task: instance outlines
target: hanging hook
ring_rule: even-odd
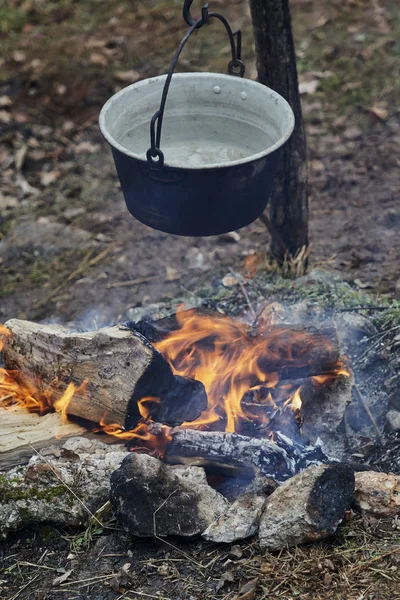
[[[201,20],[194,18],[191,14],[190,10],[192,4],[194,0],[184,0],[183,17],[186,22],[189,26],[192,26],[198,21],[197,29],[201,27],[208,21],[208,11],[209,5],[205,4],[202,8],[201,13]]]

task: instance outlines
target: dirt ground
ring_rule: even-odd
[[[110,95],[132,81],[163,73],[185,28],[180,16],[181,0],[61,0],[7,0],[0,5],[0,323],[12,317],[68,322],[87,328],[130,317],[134,309],[167,299],[189,297],[200,287],[209,285],[233,270],[243,271],[246,256],[267,247],[268,235],[260,221],[240,231],[238,237],[182,238],[153,231],[133,219],[125,207],[109,149],[98,130],[98,111]],[[291,0],[304,112],[309,144],[312,264],[337,271],[343,279],[375,296],[400,297],[399,174],[400,24],[395,0]],[[160,543],[127,541],[119,532],[75,532],[46,529],[13,536],[0,548],[0,596],[9,599],[51,600],[57,598],[100,600],[155,598],[167,600],[302,598],[363,600],[400,599],[398,574],[400,553],[392,551],[398,535],[382,523],[361,524],[356,517],[329,543],[284,552],[279,556],[260,552],[254,543],[244,543],[236,550],[197,543],[179,544],[178,550]],[[221,31],[215,24],[197,35],[181,59],[179,70],[226,70],[230,50]],[[247,76],[256,78],[249,11],[246,0],[212,0],[211,4],[242,28]],[[72,569],[74,573],[60,586],[52,586],[54,578]],[[252,589],[237,596],[244,582],[257,579]],[[119,571],[129,562],[128,576]]]
[[[130,217],[122,198],[109,149],[97,127],[98,112],[107,97],[137,77],[146,78],[166,71],[171,55],[184,30],[180,13],[181,2],[99,2],[95,0],[52,2],[13,2],[0,9],[0,29],[2,33],[2,72],[0,82],[1,166],[0,225],[0,322],[12,317],[61,320],[84,323],[112,321],[129,314],[129,309],[172,297],[185,297],[202,285],[226,274],[230,267],[242,271],[245,255],[266,248],[269,236],[260,221],[239,231],[240,238],[179,238],[151,230]],[[316,2],[296,0],[292,3],[300,77],[309,145],[310,173],[312,263],[338,270],[343,278],[376,294],[400,295],[398,261],[400,254],[398,201],[400,126],[398,119],[399,81],[399,25],[393,1]],[[184,53],[179,69],[225,70],[230,51],[221,30],[214,25],[199,33]],[[250,19],[246,0],[215,2],[243,32],[244,57],[248,76],[255,77]]]

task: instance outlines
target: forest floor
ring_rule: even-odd
[[[185,27],[180,15],[182,0],[78,0],[5,0],[0,8],[0,323],[12,317],[73,323],[87,328],[129,317],[131,310],[176,297],[182,298],[222,277],[232,269],[243,272],[245,257],[268,247],[268,234],[259,221],[230,237],[182,238],[154,231],[131,218],[125,207],[109,149],[99,132],[97,122],[100,107],[116,91],[134,80],[164,73]],[[334,270],[353,286],[376,297],[400,297],[399,174],[400,22],[394,0],[291,0],[305,122],[308,137],[310,173],[312,265]],[[175,549],[150,542],[130,543],[119,534],[95,537],[96,542],[87,546],[88,534],[49,530],[12,536],[0,551],[0,596],[9,599],[51,600],[57,598],[103,600],[154,598],[195,600],[233,598],[244,581],[257,579],[257,584],[241,600],[279,598],[373,600],[400,598],[397,570],[400,555],[389,541],[389,556],[381,562],[372,562],[387,551],[388,531],[379,524],[360,523],[357,517],[327,544],[319,544],[276,555],[261,553],[253,543],[243,543],[237,551],[192,542]],[[230,53],[222,30],[215,25],[197,34],[181,59],[179,69],[225,71]],[[212,4],[243,30],[243,46],[248,78],[256,78],[250,17],[247,0],[212,0]],[[113,575],[129,561],[132,592],[124,595]],[[60,590],[52,587],[52,580],[73,565],[73,575]],[[99,576],[95,582],[81,581]]]
[[[242,270],[246,255],[266,249],[269,236],[260,221],[239,231],[239,237],[186,238],[159,233],[132,219],[125,207],[109,148],[100,135],[97,123],[99,110],[108,97],[132,80],[164,73],[184,29],[180,13],[181,0],[140,2],[87,0],[55,2],[20,2],[13,0],[0,9],[2,40],[0,91],[1,190],[0,195],[0,322],[12,317],[89,322],[95,314],[98,324],[122,318],[130,308],[189,294],[207,282],[225,275],[230,268]],[[399,295],[400,217],[398,208],[400,127],[399,118],[399,22],[394,3],[387,0],[318,2],[295,0],[292,4],[300,79],[309,146],[312,264],[339,271],[344,279],[376,295]],[[226,71],[230,51],[221,28],[212,25],[195,37],[180,60],[179,69]],[[244,59],[247,64],[247,76],[255,78],[251,24],[246,0],[214,2],[243,32]]]

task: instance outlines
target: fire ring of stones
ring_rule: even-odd
[[[209,541],[227,543],[257,535],[262,548],[273,550],[325,538],[335,532],[350,507],[369,514],[397,515],[400,510],[400,484],[398,476],[375,472],[346,459],[346,414],[355,391],[354,377],[340,349],[343,336],[332,323],[305,324],[277,324],[265,308],[253,326],[226,317],[190,310],[157,322],[147,321],[119,325],[85,333],[69,330],[63,327],[11,320],[0,332],[4,347],[0,383],[3,430],[0,445],[5,471],[0,477],[0,535],[44,521],[81,526],[110,501],[113,511],[128,534],[141,537],[200,536]],[[378,427],[371,413],[371,426]]]

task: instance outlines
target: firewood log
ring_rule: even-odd
[[[136,425],[141,416],[137,402],[146,397],[157,397],[160,401],[151,403],[152,411],[146,416],[173,426],[195,419],[207,406],[207,398],[203,384],[174,376],[169,365],[144,336],[117,325],[90,332],[72,331],[60,325],[45,325],[14,319],[5,323],[12,336],[5,338],[3,358],[6,369],[16,369],[35,379],[38,388],[42,389],[57,380],[59,393],[63,392],[71,381],[77,386],[87,381],[85,388],[75,393],[67,408],[68,414],[96,422],[111,423],[130,429]],[[194,400],[190,400],[192,393]]]
[[[258,474],[279,481],[283,481],[295,473],[295,462],[284,449],[268,439],[258,439],[227,432],[207,432],[187,429],[179,431],[172,436],[172,440],[167,447],[164,458],[167,463],[174,464],[186,464],[202,466],[211,474],[222,474],[233,477],[238,476],[250,479]]]

